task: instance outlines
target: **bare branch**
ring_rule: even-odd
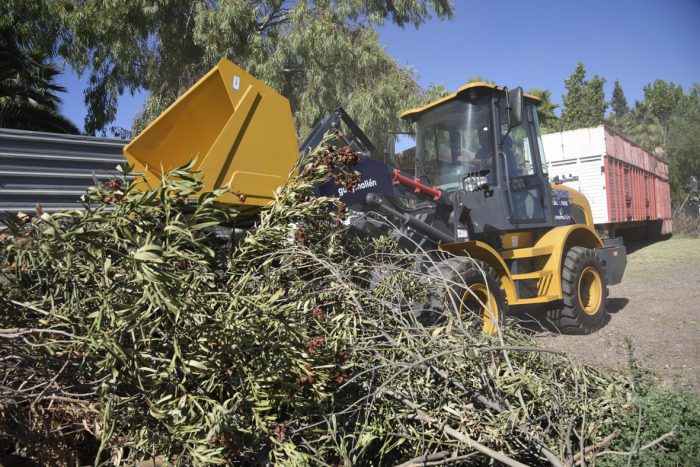
[[[426,423],[434,426],[449,436],[457,440],[466,444],[493,459],[503,463],[512,467],[527,467],[526,465],[502,453],[495,451],[488,447],[471,438],[465,434],[449,426],[443,424],[420,409],[418,405],[387,389],[384,393],[400,401],[415,411],[415,417]]]
[[[674,438],[678,435],[675,430],[666,433],[636,450],[626,451],[603,451],[596,453],[596,458],[608,455],[629,456],[636,456],[640,452],[645,451],[659,444],[665,440],[669,438]]]
[[[583,452],[579,452],[574,455],[573,460],[578,463],[579,459],[584,455],[589,452],[594,451],[598,449],[607,445],[619,436],[619,432],[613,432],[601,440],[594,444],[586,447]]]

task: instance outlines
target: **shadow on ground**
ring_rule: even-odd
[[[547,310],[545,307],[533,305],[516,307],[511,309],[508,317],[509,321],[508,325],[525,333],[531,336],[543,333],[551,333],[560,334],[560,332],[547,317]],[[605,318],[605,321],[601,329],[605,327],[610,322],[611,316],[618,313],[624,309],[630,301],[627,298],[617,297],[608,298],[608,313]]]
[[[666,241],[672,238],[670,234],[650,239],[645,239],[635,238],[631,236],[623,236],[623,241],[626,248],[627,255],[632,254],[637,251],[655,244]]]

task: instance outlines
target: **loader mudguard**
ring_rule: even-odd
[[[542,294],[559,300],[563,297],[561,285],[561,272],[564,260],[569,249],[577,246],[594,250],[605,245],[593,228],[585,224],[574,224],[565,226],[555,227],[543,235],[535,244],[532,249],[532,257],[539,256],[547,258],[543,270],[551,272],[551,278]]]
[[[514,283],[508,268],[500,254],[494,249],[486,243],[479,241],[457,242],[459,243],[440,244],[439,249],[450,253],[457,256],[466,256],[483,261],[493,268],[500,279],[504,290],[506,294],[506,298],[509,304],[513,304],[517,302],[517,296]]]
[[[501,280],[509,305],[516,305],[526,303],[547,302],[562,298],[561,277],[561,267],[567,251],[573,246],[581,246],[595,251],[603,246],[603,242],[592,228],[584,224],[577,224],[553,228],[546,233],[531,247],[505,251],[500,253],[487,244],[479,241],[471,241],[440,245],[440,249],[459,256],[469,256],[486,262],[495,270]],[[541,283],[540,296],[526,300],[518,298],[514,278],[504,260],[520,260],[540,257],[545,262],[542,270],[545,274]]]

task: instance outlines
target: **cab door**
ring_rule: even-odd
[[[506,216],[513,229],[552,226],[553,222],[552,197],[547,174],[542,161],[542,149],[535,105],[529,102],[524,103],[523,123],[508,130],[507,116],[505,118],[505,105],[503,98],[499,104],[501,128],[501,143],[498,150],[499,180],[504,192]]]

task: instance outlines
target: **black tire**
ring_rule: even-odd
[[[480,330],[487,333],[496,333],[496,327],[489,312],[482,304],[489,302],[490,308],[496,313],[495,317],[499,327],[504,326],[508,310],[508,306],[501,281],[494,269],[485,262],[468,258],[452,258],[443,262],[438,269],[438,274],[449,282],[449,286],[443,300],[449,312],[457,312],[464,323],[469,325],[469,329],[475,331]]]
[[[593,250],[582,247],[572,247],[566,255],[562,269],[562,287],[563,299],[560,306],[548,311],[548,317],[561,333],[568,334],[589,334],[601,328],[605,323],[607,315],[607,308],[608,286],[603,263],[597,256]]]

